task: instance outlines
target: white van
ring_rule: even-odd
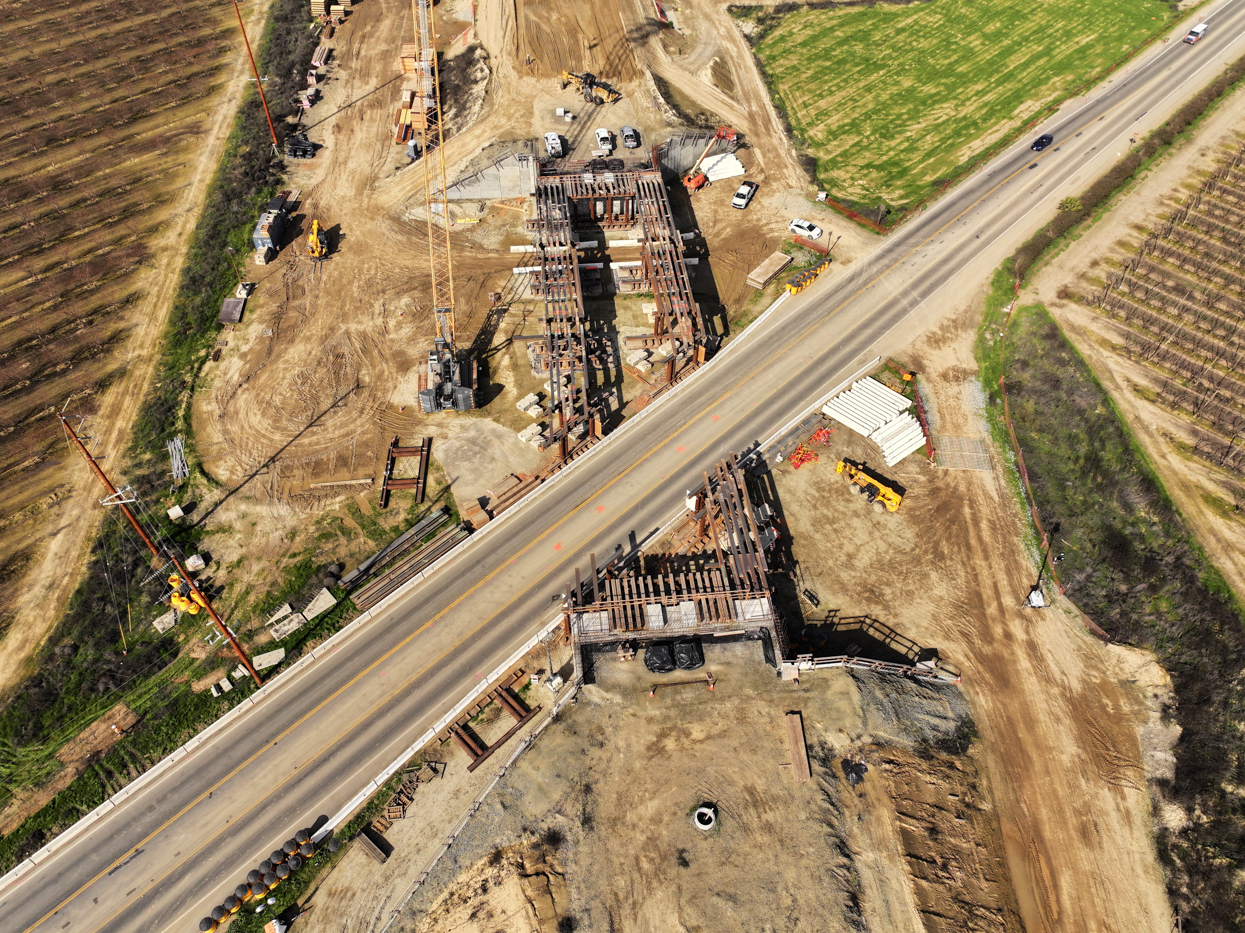
[[[1204,36],[1210,26],[1204,22],[1195,26],[1185,37],[1183,41],[1188,44],[1194,44]]]

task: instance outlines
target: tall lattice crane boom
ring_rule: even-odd
[[[428,362],[428,387],[420,392],[421,408],[426,412],[470,409],[475,407],[476,361],[460,359],[456,342],[452,258],[445,163],[443,147],[444,137],[437,56],[435,46],[436,31],[432,0],[413,0],[413,26],[419,58],[418,71],[422,81],[421,94],[427,105],[422,133],[424,193],[427,212],[427,242],[436,330],[436,338]]]

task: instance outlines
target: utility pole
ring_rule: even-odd
[[[239,292],[242,291],[244,283],[238,267],[234,258],[235,250],[231,247],[226,247],[225,251],[234,270],[237,278]]]
[[[233,4],[255,79],[256,85],[270,130],[275,154],[279,154],[280,148],[275,131],[267,105],[260,78],[246,33],[237,0],[233,0]]]
[[[1040,565],[1037,580],[1030,590],[1028,599],[1026,601],[1027,605],[1037,608],[1045,605],[1043,600],[1034,605],[1034,595],[1039,593],[1039,601],[1041,583],[1053,545],[1054,537],[1061,530],[1061,524],[1057,521],[1052,524],[1049,530],[1047,547]],[[1063,559],[1063,552],[1050,563],[1053,571],[1053,564]]]
[[[258,686],[263,686],[260,677],[236,639],[178,559],[170,550],[162,554],[127,505],[127,501],[108,478],[62,413],[58,417],[68,436],[83,455],[92,471],[108,491],[112,504],[118,505],[145,544],[156,558],[168,560],[175,568],[179,577],[185,582],[193,593],[199,596],[198,602],[205,607],[210,617],[231,645]]]

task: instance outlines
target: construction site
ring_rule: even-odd
[[[970,330],[950,309],[945,329],[899,362],[879,359],[765,444],[707,455],[677,517],[608,553],[557,553],[573,570],[542,605],[555,617],[523,658],[495,676],[473,671],[471,701],[434,726],[408,767],[373,783],[384,791],[326,871],[304,872],[305,932],[720,929],[1040,931],[1059,928],[1056,870],[1090,872],[1102,844],[1127,852],[1111,870],[1153,876],[1148,788],[1154,756],[1138,736],[1159,719],[1162,674],[1122,650],[1085,659],[1082,621],[1053,609],[1038,627],[1022,603],[1032,565],[975,390]],[[726,4],[693,0],[677,11],[608,1],[311,2],[317,45],[285,137],[282,190],[251,218],[249,256],[238,255],[216,342],[189,395],[189,438],[171,442],[172,508],[153,508],[109,471],[80,424],[61,412],[65,434],[168,581],[148,613],[189,660],[183,681],[214,699],[292,668],[351,622],[384,610],[569,469],[655,404],[669,404],[780,295],[796,295],[869,254],[875,235],[832,212],[818,197]],[[294,868],[287,851],[203,928],[249,923],[241,905],[284,885]],[[1076,703],[1051,702],[1051,672],[1082,667]],[[1037,812],[1053,760],[1065,762],[1067,788]],[[1052,843],[1071,825],[1096,842],[1056,853]],[[195,543],[192,566],[161,515]],[[308,859],[340,848],[307,840]]]

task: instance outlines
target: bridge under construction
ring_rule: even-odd
[[[705,332],[704,321],[693,295],[689,265],[667,193],[657,149],[646,160],[597,159],[542,166],[534,190],[536,217],[528,222],[538,263],[514,271],[528,276],[532,293],[543,299],[542,333],[526,338],[531,345],[534,369],[548,378],[553,421],[549,442],[558,445],[559,459],[566,460],[601,436],[607,424],[606,398],[597,391],[603,369],[616,367],[616,336],[593,328],[584,307],[584,294],[598,294],[604,289],[604,263],[582,262],[581,252],[605,245],[582,237],[584,230],[635,230],[635,239],[615,242],[640,249],[639,261],[610,264],[614,292],[652,292],[652,335],[626,339],[625,349],[652,349],[654,358],[649,382],[652,397],[680,380],[706,360],[719,340]],[[583,374],[581,386],[575,384],[576,374]]]

